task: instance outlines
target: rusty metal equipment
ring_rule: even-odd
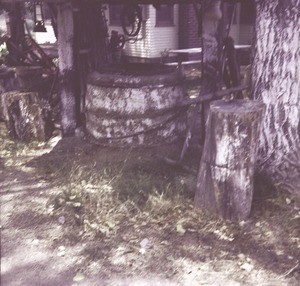
[[[142,23],[142,8],[137,4],[130,4],[125,6],[124,7],[121,16],[121,21],[123,30],[125,35],[132,37],[134,37],[138,35],[140,31]]]
[[[38,45],[30,35],[26,34],[23,38],[21,45],[17,45],[13,42],[11,38],[6,35],[2,37],[1,41],[6,42],[7,47],[12,50],[17,54],[17,59],[14,60],[14,65],[40,66],[44,67],[43,68],[45,73],[50,74],[56,74],[57,68],[50,57],[46,54],[42,48]]]

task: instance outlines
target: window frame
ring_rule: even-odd
[[[171,9],[170,14],[170,19],[164,19],[166,20],[159,19],[159,13],[163,7],[159,8],[161,9],[156,9],[156,20],[155,27],[171,27],[175,26],[174,11],[174,4],[163,4],[160,6],[166,6],[166,8],[169,7]],[[163,17],[162,15],[161,17]]]

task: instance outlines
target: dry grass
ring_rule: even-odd
[[[152,158],[152,150],[148,151],[132,150],[121,154],[113,150],[97,148],[89,155],[80,153],[76,160],[65,161],[63,165],[55,171],[53,176],[61,186],[54,197],[47,205],[53,208],[54,213],[59,216],[63,214],[68,217],[67,221],[72,225],[80,225],[82,233],[109,236],[118,231],[125,224],[136,223],[165,224],[164,228],[169,221],[174,224],[173,220],[179,220],[178,215],[189,211],[194,214],[192,203],[192,189],[195,184],[195,177],[187,174],[180,170],[171,167],[156,158]],[[54,171],[51,166],[50,172]]]
[[[108,274],[117,273],[124,275],[146,275],[150,273],[175,278],[179,281],[188,281],[184,275],[191,276],[198,284],[187,283],[182,285],[200,285],[207,275],[207,281],[212,273],[216,273],[216,277],[226,280],[229,276],[244,285],[292,285],[299,277],[298,258],[300,254],[300,231],[299,227],[300,215],[299,202],[284,193],[270,191],[268,186],[263,186],[263,190],[255,194],[251,216],[247,222],[236,223],[224,222],[193,208],[193,198],[196,185],[196,176],[176,167],[168,165],[157,157],[161,155],[176,159],[180,153],[180,146],[164,146],[154,149],[121,149],[96,146],[76,138],[65,138],[52,148],[51,142],[43,144],[35,142],[27,144],[9,141],[5,130],[0,127],[0,167],[12,166],[18,157],[27,156],[32,157],[27,166],[34,168],[36,173],[56,186],[50,192],[50,198],[45,207],[46,211],[54,221],[63,224],[64,236],[71,244],[82,243],[88,244],[82,254],[85,259],[85,265],[97,264],[95,268],[98,272],[100,263]],[[185,162],[191,168],[197,170],[200,159],[200,153],[192,149]],[[141,255],[140,242],[146,238],[150,240],[151,246],[146,255]],[[247,262],[257,270],[241,275],[241,268]],[[268,282],[275,277],[295,279],[285,284]],[[86,271],[92,273],[94,269],[86,266]],[[216,285],[210,282],[206,285]]]

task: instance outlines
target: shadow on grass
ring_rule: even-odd
[[[297,210],[285,205],[281,198],[267,186],[255,193],[251,217],[245,225],[223,222],[204,215],[191,208],[196,178],[155,158],[155,150],[128,150],[95,146],[67,139],[61,142],[49,153],[31,161],[29,165],[53,174],[56,181],[77,192],[68,191],[69,198],[81,193],[81,208],[66,209],[63,203],[57,210],[57,216],[60,212],[83,217],[80,224],[71,223],[66,236],[71,239],[83,231],[81,240],[88,243],[82,253],[87,260],[99,263],[110,273],[127,273],[131,274],[164,273],[171,276],[188,270],[176,262],[183,260],[187,260],[194,265],[198,263],[212,263],[226,259],[236,264],[239,271],[238,262],[245,263],[239,258],[241,253],[258,267],[281,276],[294,266],[296,257],[300,255],[295,238],[299,237],[297,226],[298,219],[293,220]],[[140,254],[140,242],[146,237],[154,244],[145,255]],[[85,220],[98,232],[86,237]],[[94,195],[87,199],[83,196],[89,191],[89,185],[93,185]],[[179,235],[177,227],[180,222],[185,231],[183,235]],[[109,186],[109,191],[105,194],[104,184]],[[290,276],[297,275],[297,268]],[[128,202],[133,208],[128,207]]]

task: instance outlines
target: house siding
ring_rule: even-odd
[[[151,30],[151,22],[149,18],[149,5],[143,5],[143,20],[141,30],[137,37],[137,39],[134,43],[134,38],[132,42],[127,42],[125,48],[124,54],[127,56],[133,57],[144,58],[150,58],[151,56],[149,46],[150,48]],[[123,34],[122,27],[121,29],[121,30]]]
[[[141,32],[138,36],[138,40],[133,43],[126,42],[124,54],[129,57],[149,59],[159,59],[162,57],[162,53],[172,49],[182,48],[181,49],[200,47],[201,45],[201,40],[198,33],[198,21],[192,4],[178,4],[174,6],[174,26],[168,27],[156,27],[156,9],[151,5],[142,5],[143,9],[143,20]],[[241,2],[237,6],[235,20],[231,27],[230,36],[232,36],[236,44],[251,44],[253,35],[253,23],[245,24],[241,23]],[[109,30],[115,30],[122,34],[124,34],[121,26],[109,26]],[[191,55],[187,57],[190,60],[197,60],[202,57],[199,55]],[[106,10],[107,15],[106,15],[109,20],[109,14]]]
[[[143,19],[142,28],[138,36],[137,35],[137,40],[133,39],[132,42],[126,42],[124,51],[124,55],[131,57],[144,58],[161,58],[163,52],[170,49],[174,49],[178,48],[178,24],[179,20],[178,15],[178,5],[174,5],[174,25],[170,27],[156,27],[156,12],[155,8],[151,5],[143,5]],[[115,30],[119,32],[120,34],[124,34],[121,26],[116,26],[108,25],[109,31]],[[106,10],[106,16],[109,20],[109,14]]]
[[[178,24],[179,20],[178,15],[178,5],[174,5],[174,25],[169,27],[156,27],[156,9],[152,6],[149,7],[149,19],[150,31],[149,48],[150,58],[158,58],[162,56],[162,53],[171,49],[178,49]]]

